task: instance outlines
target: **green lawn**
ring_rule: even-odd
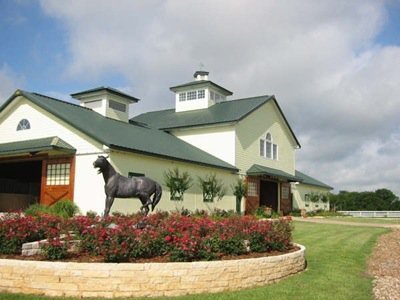
[[[236,292],[168,298],[169,299],[242,299],[331,299],[337,300],[358,299],[373,299],[372,292],[372,280],[366,274],[366,260],[371,251],[378,236],[388,230],[380,228],[370,228],[350,226],[306,223],[296,222],[294,236],[295,241],[306,246],[308,270],[300,274],[293,276],[278,283],[263,287]],[[17,295],[0,294],[0,299],[19,299],[23,300],[42,299],[50,299],[52,298]]]
[[[333,220],[349,222],[366,223],[385,224],[395,224],[400,225],[400,218],[374,218],[358,217],[354,217],[348,216],[344,217],[340,216],[334,216],[330,217],[325,217],[326,219]]]

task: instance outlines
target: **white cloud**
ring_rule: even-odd
[[[400,48],[396,46],[383,46],[376,43],[375,38],[385,24],[387,16],[385,2],[372,0],[366,1],[120,1],[116,4],[109,1],[72,1],[68,3],[49,0],[42,0],[42,7],[47,14],[64,21],[69,37],[70,62],[65,71],[67,76],[84,79],[105,77],[108,73],[122,75],[131,85],[124,88],[143,100],[135,107],[136,112],[173,106],[173,97],[167,87],[188,81],[200,62],[204,63],[212,80],[233,91],[236,98],[264,94],[275,94],[303,146],[297,155],[299,168],[313,176],[323,179],[338,189],[346,188],[363,189],[388,185],[400,195],[400,187],[393,185],[390,178],[399,178],[400,170],[392,167],[388,162],[399,157],[394,153],[387,150],[390,144],[398,142],[399,136],[395,133],[399,131],[397,117],[400,113],[398,98],[400,94]],[[389,176],[372,176],[372,170],[381,165]],[[367,150],[377,141],[383,147],[371,157]]]

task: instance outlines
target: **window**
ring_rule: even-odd
[[[195,100],[197,97],[197,91],[191,91],[187,93],[187,100]]]
[[[200,99],[206,98],[205,97],[205,90],[198,90],[197,93],[197,98]]]
[[[277,144],[273,144],[272,147],[273,145],[273,155],[272,159],[274,160],[278,160],[278,148]]]
[[[122,103],[111,100],[109,100],[109,108],[111,108],[118,111],[125,112],[126,112],[126,105]]]
[[[210,91],[210,99],[213,100],[215,99],[215,93],[212,91]]]
[[[278,145],[273,143],[272,141],[272,137],[270,133],[267,133],[265,137],[265,139],[260,139],[260,156],[270,159],[274,160],[278,160]]]
[[[182,93],[180,93],[179,96],[179,101],[186,101],[186,92]]]
[[[23,119],[18,123],[17,127],[17,131],[30,129],[31,128],[30,123],[27,119]]]
[[[258,196],[257,189],[257,183],[255,182],[250,182],[252,181],[248,182],[248,188],[247,195],[250,196]]]
[[[130,172],[129,171],[128,176],[129,178],[136,177],[143,177],[146,175],[142,173]]]
[[[70,170],[71,166],[70,163],[58,163],[56,164],[48,164],[47,167],[47,177],[46,184],[49,185],[69,185],[70,174]]]
[[[271,159],[272,157],[272,141],[271,134],[269,133],[267,133],[266,138],[266,157]]]
[[[260,139],[260,156],[263,156],[264,158],[265,154],[265,144],[264,140]]]
[[[304,197],[305,207],[310,207],[310,194],[305,194]]]

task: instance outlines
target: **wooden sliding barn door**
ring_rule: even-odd
[[[70,157],[68,158],[50,158],[43,160],[42,167],[41,192],[40,203],[44,205],[49,206],[62,199],[66,199],[73,200],[74,181],[75,157]]]

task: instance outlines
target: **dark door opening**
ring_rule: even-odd
[[[13,211],[27,208],[30,204],[39,203],[41,184],[42,161],[27,161],[23,162],[0,163],[0,211]]]
[[[271,207],[273,211],[277,212],[278,210],[278,183],[270,181],[261,181],[260,184],[260,206],[266,206]]]

